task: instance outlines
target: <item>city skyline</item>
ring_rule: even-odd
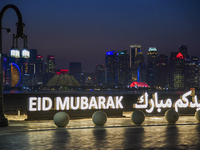
[[[28,36],[28,47],[31,49],[38,49],[38,54],[46,58],[47,55],[54,55],[56,60],[56,68],[69,69],[69,62],[82,62],[82,71],[91,72],[95,69],[95,64],[105,64],[105,52],[114,50],[117,51],[130,50],[130,45],[135,44],[141,44],[141,49],[145,56],[145,61],[147,58],[148,47],[156,47],[158,51],[158,54],[164,54],[169,56],[171,52],[177,52],[180,45],[188,45],[188,54],[191,56],[196,56],[200,59],[199,45],[200,37],[200,32],[199,28],[200,24],[199,16],[200,12],[200,1],[178,1],[180,0],[172,1],[145,1],[147,0],[139,1],[135,0],[131,1],[128,0],[124,1],[79,1],[81,0],[73,1],[13,1],[0,1],[1,10],[6,5],[11,3],[17,6],[22,13],[23,21],[26,25],[23,32]],[[15,24],[17,21],[16,13],[12,10],[8,10],[3,17],[2,27],[7,28],[11,28],[11,35],[9,35],[3,30],[3,53],[9,53],[12,43],[12,34],[16,34],[16,28]],[[18,43],[22,43],[21,38]]]

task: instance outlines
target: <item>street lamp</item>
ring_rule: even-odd
[[[2,19],[4,15],[5,12],[10,8],[14,9],[18,17],[18,23],[16,23],[17,29],[17,33],[16,37],[19,38],[19,37],[24,38],[25,36],[23,32],[24,27],[25,25],[22,21],[22,16],[19,10],[15,5],[9,4],[5,6],[4,6],[0,13],[0,127],[4,127],[8,126],[8,122],[7,118],[5,118],[3,110],[3,69],[2,48]]]
[[[13,34],[13,42],[10,52],[10,56],[16,58],[20,58],[20,52],[18,48],[18,37]],[[30,53],[27,46],[27,35],[24,35],[22,39],[23,39],[23,41],[24,45],[21,53],[21,57],[24,58],[30,58]]]

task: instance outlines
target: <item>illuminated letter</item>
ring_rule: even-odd
[[[178,99],[175,103],[174,105],[176,113],[177,111],[178,113],[178,107],[180,107],[181,108],[183,103],[181,99]]]
[[[36,111],[36,108],[33,108],[33,106],[36,106],[36,102],[34,102],[38,99],[35,97],[30,97],[29,100],[29,111]]]
[[[79,107],[79,105],[80,97],[77,97],[76,100],[76,106],[74,106],[75,101],[74,103],[74,97],[71,97],[71,104],[70,102],[71,107],[73,110],[77,110]]]
[[[56,100],[56,110],[59,110],[60,107],[62,111],[63,110],[66,108],[66,110],[69,110],[69,97],[65,97],[63,104],[62,101],[61,97],[57,97]]]
[[[184,108],[188,107],[189,102],[187,98],[186,97],[190,95],[192,92],[193,91],[188,91],[187,93],[183,94],[182,99],[182,100],[186,102],[184,103],[186,104],[182,103],[182,107]]]
[[[190,95],[192,92],[193,91],[188,91],[187,93],[183,94],[183,95],[180,100],[179,98],[175,103],[175,111],[179,112],[178,111],[178,106],[180,108],[184,108],[188,107],[189,102],[187,98],[186,97]],[[186,103],[183,102],[184,100],[185,102]]]
[[[190,102],[190,107],[193,108],[198,106],[198,102],[196,94],[195,96],[192,96],[192,102]]]
[[[93,95],[90,100],[89,109],[92,109],[90,108],[95,107],[95,109],[98,109],[97,103],[95,97]]]
[[[82,110],[87,109],[88,109],[88,98],[84,96],[82,97],[81,98],[81,108]]]
[[[112,109],[115,109],[115,107],[112,96],[109,96],[107,102],[106,108],[107,110],[110,106]]]
[[[117,108],[122,108],[123,110],[123,104],[122,106],[121,102],[123,98],[123,96],[120,96],[120,99],[117,95],[116,97],[116,108],[119,109]]]
[[[152,112],[154,109],[154,103],[153,99],[150,99],[150,109],[146,109],[147,114],[148,113],[152,113]]]
[[[104,110],[105,108],[105,101],[106,101],[105,97],[101,96],[100,97],[99,95],[98,100],[99,109],[101,109],[101,104]]]
[[[166,101],[165,99],[165,105],[162,107],[165,108],[167,107],[170,108],[172,107],[172,101],[169,97]]]
[[[41,111],[41,97],[38,97],[37,108],[38,106],[38,111]]]
[[[43,111],[47,111],[51,109],[52,107],[52,102],[51,98],[47,97],[43,97],[42,100],[42,109]],[[47,103],[48,106],[46,106]]]
[[[139,102],[138,103],[141,103],[141,104],[138,104],[136,103],[136,104],[133,104],[133,106],[134,108],[147,108],[148,107],[148,95],[146,91],[144,94],[139,98]],[[143,104],[142,104],[143,103]]]
[[[152,96],[155,102],[155,107],[158,108],[162,107],[163,105],[163,100],[160,100],[160,103],[158,103],[158,96],[157,91],[154,95],[153,93],[153,96]]]

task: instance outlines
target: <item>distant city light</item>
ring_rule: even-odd
[[[158,50],[154,47],[149,47],[148,51],[156,51]]]
[[[110,51],[105,53],[107,54],[105,55],[114,55],[114,52],[116,51]]]

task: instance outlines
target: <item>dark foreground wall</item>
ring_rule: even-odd
[[[27,113],[28,117],[28,119],[53,119],[53,117],[57,111],[56,110],[44,111],[28,111],[28,98],[31,97],[49,97],[53,99],[53,98],[58,96],[63,97],[69,96],[70,97],[87,96],[85,97],[98,96],[123,96],[123,102],[122,100],[123,109],[103,109],[102,111],[107,112],[105,113],[109,116],[122,116],[123,111],[134,111],[133,104],[137,102],[138,98],[142,95],[142,92],[90,92],[81,92],[77,91],[79,92],[47,92],[25,93],[4,93],[4,113],[9,115],[12,111],[12,114],[17,114],[17,110],[19,110],[24,113]],[[89,110],[68,110],[64,111],[67,112],[71,118],[76,117],[91,117],[94,112],[99,110],[93,109]],[[159,93],[158,91],[158,98],[159,100],[163,99],[164,100],[168,98],[171,98],[173,102],[180,98],[181,94],[183,94],[186,92],[175,92],[169,93],[165,92]],[[195,113],[196,109],[192,108],[180,108],[179,110],[179,114],[184,115],[190,115]],[[170,108],[162,108],[160,113],[158,113],[156,107],[153,112],[150,114],[146,113],[146,109],[139,109],[141,110],[147,115],[164,115],[164,113]],[[149,96],[149,99],[152,98],[152,94],[155,92],[148,92]],[[191,96],[187,98],[191,101]]]

